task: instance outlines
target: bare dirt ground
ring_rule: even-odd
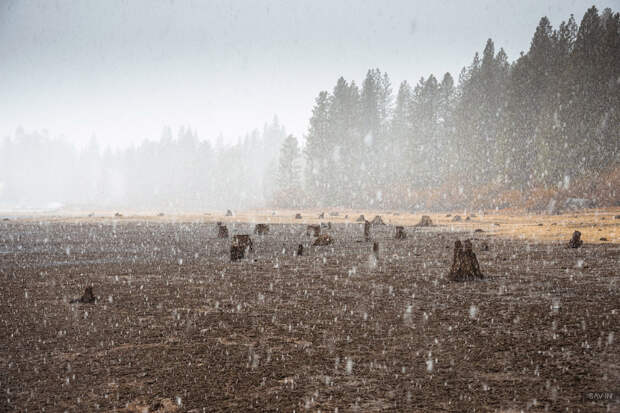
[[[373,226],[373,240],[366,243],[354,212],[318,220],[313,210],[299,220],[255,213],[244,216],[81,218],[23,218],[0,222],[0,411],[306,411],[501,411],[619,411],[620,355],[618,346],[620,267],[619,221],[612,211],[561,217],[487,216],[456,224],[444,215],[431,215],[439,227],[413,228],[419,217],[384,214],[385,226]],[[457,284],[447,280],[455,239],[471,239],[486,280]],[[270,235],[253,237],[255,251],[246,259],[231,264],[228,254],[230,239],[216,239],[215,220],[227,221],[231,234],[252,233],[253,224],[235,221],[270,222]],[[313,238],[306,236],[305,224],[332,221],[332,246],[310,247]],[[94,285],[96,304],[69,304],[90,285]],[[584,247],[576,249],[565,248],[572,231],[582,225]],[[588,400],[588,393],[616,391],[615,401],[599,402]],[[394,240],[394,225],[404,225],[408,239]],[[293,256],[299,243],[304,244],[304,257]],[[378,259],[372,253],[372,241],[380,243]]]

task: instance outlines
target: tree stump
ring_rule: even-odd
[[[297,250],[297,254],[295,255],[299,256],[303,256],[303,245],[301,244],[299,244]]]
[[[418,227],[433,227],[434,225],[430,217],[430,216],[423,215],[420,220],[415,226]]]
[[[227,216],[233,216],[233,214],[231,210],[229,209],[228,209],[225,215],[225,216],[229,217]]]
[[[369,241],[371,236],[370,233],[371,225],[369,221],[365,221],[364,224],[364,237],[366,241]]]
[[[265,235],[267,235],[269,232],[269,225],[265,224],[256,224],[255,226],[254,233],[260,236]]]
[[[582,246],[583,242],[581,239],[581,232],[579,231],[574,231],[574,232],[571,239],[567,245],[571,248],[578,248]]]
[[[122,217],[123,215],[121,213],[117,212],[113,215],[116,217]]]
[[[70,303],[80,303],[89,304],[94,303],[96,299],[93,293],[93,286],[88,286],[90,287],[86,287],[85,291],[82,297],[71,300]]]
[[[246,251],[253,251],[253,244],[251,239],[249,235],[245,234],[234,235],[230,249],[230,257],[231,261],[236,261],[244,258]]]
[[[325,213],[323,212],[319,214],[318,219],[324,219],[325,215]]]
[[[249,249],[249,251],[253,251],[253,243],[249,235],[245,234],[238,234],[233,237],[233,245],[236,245],[241,246],[245,249]]]
[[[333,239],[327,234],[321,234],[317,238],[312,245],[315,246],[326,246],[332,243]]]
[[[230,250],[230,260],[232,261],[236,261],[244,258],[245,250],[245,248],[241,246],[235,245],[231,245]]]
[[[372,225],[386,225],[382,219],[382,217],[378,215],[376,215],[371,222]]]
[[[228,230],[227,227],[220,222],[218,222],[217,225],[218,230],[218,234],[217,237],[220,238],[228,238],[229,236]]]
[[[483,279],[484,277],[481,271],[475,254],[472,249],[472,245],[470,240],[465,240],[462,245],[459,239],[455,242],[453,262],[448,277],[451,281],[466,281],[479,279]]]
[[[374,242],[373,245],[373,254],[376,256],[378,256],[379,250],[379,246],[378,242]]]
[[[320,235],[321,229],[320,225],[309,225],[307,226],[306,235],[308,236],[312,235],[316,237],[317,237]]]
[[[356,222],[365,222],[366,220],[363,214],[361,214],[356,220]]]
[[[403,226],[395,226],[396,230],[395,239],[400,239],[398,240],[406,239],[407,237],[407,235],[405,231]]]
[[[295,216],[295,219],[302,219],[302,215],[299,213],[298,212]]]
[[[451,221],[454,222],[460,222],[461,220],[461,216],[457,215],[455,215],[452,219]]]

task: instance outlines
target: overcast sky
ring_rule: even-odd
[[[395,91],[400,80],[414,82],[430,73],[441,74],[449,70],[456,78],[461,67],[471,62],[473,52],[482,50],[487,38],[494,38],[497,49],[504,47],[511,61],[527,48],[540,17],[546,14],[555,28],[573,12],[578,22],[594,0],[444,1],[317,1],[190,1],[170,0],[22,1],[0,0],[0,137],[13,136],[18,125],[28,130],[48,130],[51,137],[61,136],[82,146],[94,134],[102,143],[120,147],[146,139],[158,139],[165,124],[176,130],[183,124],[198,130],[199,137],[214,140],[221,132],[229,142],[271,120],[276,113],[287,130],[301,137],[306,131],[314,99],[320,90],[331,90],[339,76],[360,81],[370,67],[378,67],[390,75]],[[619,0],[593,2],[600,10],[611,6],[617,12]]]

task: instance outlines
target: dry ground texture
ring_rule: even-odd
[[[253,211],[227,218],[222,214],[148,217],[128,214],[87,217],[22,217],[0,222],[0,411],[167,411],[412,411],[416,412],[619,411],[620,355],[618,349],[620,258],[620,210],[602,210],[557,216],[489,215],[454,224],[446,214],[430,215],[436,227],[414,228],[421,215],[382,213],[386,225],[373,227],[371,241],[363,240],[363,225],[352,222],[362,213],[371,220],[373,211],[339,211],[339,217],[318,218],[319,211],[302,211],[303,220],[294,220],[295,211]],[[455,284],[446,280],[456,239],[471,238],[486,280]],[[251,233],[257,221],[271,224],[268,236],[253,236],[255,251],[239,262],[229,262],[230,239],[217,239],[215,221],[227,222],[231,234]],[[306,224],[331,221],[332,246],[310,247],[313,237],[306,236]],[[94,285],[96,304],[69,304],[90,285]],[[587,392],[616,391],[615,402],[588,401]],[[575,229],[582,231],[583,248],[567,249],[565,245]],[[394,225],[405,225],[407,240],[394,240]],[[304,244],[304,257],[293,256],[299,243]],[[379,242],[379,256],[372,254],[373,242]]]

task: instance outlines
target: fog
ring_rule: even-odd
[[[595,206],[617,205],[619,91],[618,3],[585,1],[466,2],[183,2],[114,1],[110,2],[3,2],[0,6],[0,209],[14,211],[70,207],[86,211],[127,208],[170,211],[331,206],[442,210],[459,207],[480,208],[523,207],[542,210],[578,197]]]

